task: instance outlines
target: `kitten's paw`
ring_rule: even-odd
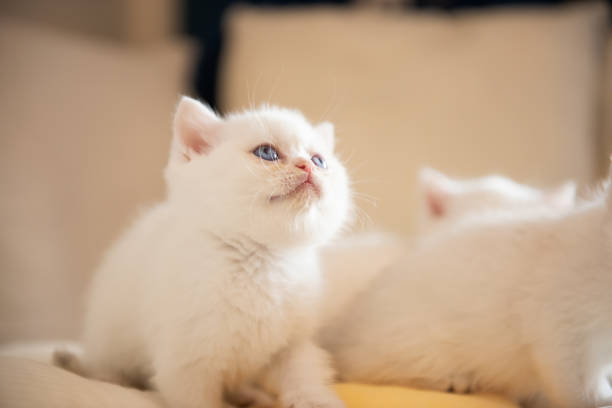
[[[282,408],[346,408],[345,403],[330,390],[325,389],[323,390],[297,392],[285,395],[282,399]]]
[[[446,392],[458,393],[459,394],[464,394],[474,392],[471,376],[465,375],[455,375],[450,378],[449,385]]]
[[[276,402],[269,394],[255,387],[247,385],[243,385],[236,390],[226,395],[227,400],[232,404],[239,407],[262,408],[272,408],[276,407]]]
[[[85,370],[79,357],[74,353],[68,350],[62,349],[58,349],[53,352],[52,359],[52,364],[56,366],[81,376],[86,376]]]

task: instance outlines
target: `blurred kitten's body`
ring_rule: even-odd
[[[515,212],[507,208],[469,215],[420,242],[380,276],[352,305],[337,325],[327,330],[324,343],[336,360],[342,380],[400,384],[445,390],[452,388],[456,391],[476,390],[503,393],[518,401],[547,407],[580,408],[612,403],[612,391],[603,373],[612,362],[612,227],[611,191],[606,191],[607,197],[565,209],[537,206]]]
[[[419,173],[419,205],[421,209],[416,222],[422,236],[453,228],[456,223],[479,217],[484,213],[493,211],[497,213],[523,211],[563,211],[573,207],[575,202],[576,186],[572,181],[552,189],[541,190],[516,182],[503,176],[495,175],[463,180],[451,178],[431,168],[423,168]],[[339,317],[350,302],[381,272],[393,264],[410,244],[406,240],[389,234],[379,233],[368,233],[345,238],[325,248],[322,254],[323,267],[326,272],[326,293],[324,297],[324,322],[326,326],[334,324],[334,320]]]
[[[241,400],[240,390],[266,371],[284,406],[303,407],[337,407],[343,405],[326,386],[332,374],[325,354],[310,340],[316,325],[318,301],[321,292],[316,247],[330,238],[346,221],[350,205],[346,173],[333,154],[333,129],[327,123],[314,128],[296,112],[271,108],[221,118],[199,103],[184,97],[175,118],[175,134],[166,175],[169,191],[167,200],[146,212],[113,246],[93,280],[84,336],[84,370],[90,376],[117,382],[137,382],[150,379],[173,408],[220,408],[224,395]],[[320,167],[314,155],[327,158],[327,167]]]

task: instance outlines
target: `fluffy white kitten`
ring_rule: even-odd
[[[321,254],[321,266],[324,272],[325,281],[322,304],[321,326],[333,324],[334,320],[339,317],[354,298],[383,270],[390,266],[405,250],[405,242],[400,238],[391,234],[370,232],[341,238],[332,244],[322,249]]]
[[[325,337],[327,346],[333,353],[342,380],[400,384],[444,390],[452,387],[459,391],[474,390],[502,393],[529,406],[577,408],[612,404],[612,393],[605,373],[612,361],[612,192],[608,187],[603,196],[561,211],[543,207],[522,211],[489,212],[428,237],[406,253],[351,305],[350,309]]]
[[[83,368],[87,376],[129,384],[149,378],[172,408],[221,408],[224,396],[237,403],[246,403],[255,392],[244,387],[261,375],[270,379],[283,407],[339,407],[344,406],[327,385],[333,375],[326,354],[310,340],[316,324],[321,281],[316,254],[317,247],[331,238],[347,220],[351,204],[346,171],[333,154],[333,128],[328,122],[313,127],[298,112],[277,108],[264,108],[220,118],[205,105],[184,96],[176,112],[170,156],[165,174],[168,187],[167,199],[144,213],[112,247],[94,278],[85,324]]]
[[[421,234],[428,234],[446,228],[452,228],[455,223],[489,212],[516,211],[528,211],[540,208],[548,210],[562,210],[574,207],[576,196],[576,186],[574,182],[567,182],[557,188],[541,190],[516,182],[506,177],[494,175],[471,179],[455,179],[431,168],[422,168],[419,173],[418,179],[420,196],[418,198],[422,208],[417,221]],[[384,233],[366,233],[350,237],[346,237],[323,249],[321,257],[326,279],[324,302],[324,324],[333,324],[334,319],[338,317],[360,291],[364,290],[368,285],[381,271],[389,266],[406,250],[407,242],[399,237]]]
[[[557,188],[542,190],[518,183],[504,176],[494,175],[470,179],[455,179],[431,168],[422,168],[419,173],[419,183],[421,192],[423,196],[420,226],[423,230],[427,231],[457,220],[469,214],[479,214],[484,211],[495,210],[506,210],[515,211],[528,210],[542,206],[552,209],[557,208],[562,209],[571,207],[575,204],[576,192],[576,184],[570,180]]]

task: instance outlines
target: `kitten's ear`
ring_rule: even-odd
[[[577,186],[574,181],[568,181],[551,191],[546,194],[546,198],[550,204],[556,207],[563,208],[569,208],[573,207],[576,201],[576,196]]]
[[[445,216],[452,196],[455,192],[457,187],[455,181],[438,171],[428,167],[420,169],[418,177],[420,187],[424,195],[425,202],[427,207],[428,215],[433,218],[441,218]]]
[[[183,96],[178,104],[174,118],[173,131],[173,138],[170,155],[170,161],[187,162],[191,161],[194,157],[208,153],[212,147],[217,142],[219,127],[222,121],[209,106],[187,96]]]
[[[325,121],[315,126],[315,130],[321,135],[327,147],[333,152],[335,142],[334,125],[330,122]]]

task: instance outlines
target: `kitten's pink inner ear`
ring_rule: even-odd
[[[442,197],[434,192],[427,192],[426,198],[429,212],[429,214],[434,218],[440,218],[444,216],[445,210],[444,201]]]
[[[453,187],[451,179],[436,170],[428,167],[424,167],[419,172],[418,176],[422,191],[424,191],[428,212],[432,218],[440,218],[444,216],[447,210],[447,202],[450,197]]]
[[[183,97],[178,105],[174,121],[174,149],[182,161],[190,161],[194,156],[208,153],[216,140],[217,136],[218,126],[222,120],[207,106],[194,99],[187,97]]]
[[[189,151],[199,155],[202,154],[207,153],[210,148],[210,144],[206,142],[198,130],[199,129],[188,129],[181,135],[183,144],[187,150],[186,157],[189,158]]]

